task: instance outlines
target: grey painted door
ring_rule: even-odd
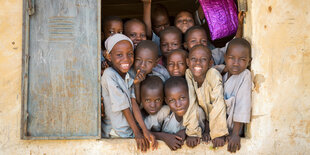
[[[100,43],[99,38],[100,26],[100,0],[36,0],[29,3],[30,0],[24,0],[24,18],[23,77],[23,87],[22,124],[21,135],[22,139],[77,139],[100,138],[100,51]],[[34,14],[30,16],[28,10],[29,6],[34,6]]]

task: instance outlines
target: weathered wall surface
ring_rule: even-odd
[[[274,0],[249,0],[249,11],[246,18],[245,37],[250,40],[253,46],[253,53],[252,70],[255,84],[253,98],[252,122],[249,128],[249,138],[243,139],[241,150],[237,153],[244,154],[305,154],[310,151],[310,59],[310,14],[310,0],[288,0],[284,1]],[[0,0],[0,7],[0,125],[0,154],[95,154],[110,153],[121,154],[125,153],[138,154],[135,148],[135,144],[134,140],[72,140],[68,141],[52,140],[34,140],[32,141],[20,140],[21,83],[22,31],[22,0]],[[226,147],[214,151],[209,149],[210,145],[203,144],[194,149],[190,149],[186,147],[174,153],[183,154],[213,154],[218,153],[222,154],[227,153]],[[161,142],[158,150],[150,153],[154,154],[170,152],[167,146]]]

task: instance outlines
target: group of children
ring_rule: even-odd
[[[227,43],[225,47],[211,50],[208,47],[208,40],[206,30],[199,25],[195,25],[193,15],[185,10],[177,14],[175,18],[174,26],[170,26],[168,13],[164,6],[160,5],[153,10],[151,16],[151,0],[144,0],[144,21],[137,19],[131,19],[123,23],[119,17],[106,17],[103,22],[103,35],[104,45],[101,83],[104,108],[104,116],[102,120],[102,137],[134,137],[140,150],[146,151],[150,148],[157,149],[157,140],[163,140],[171,150],[180,149],[185,141],[188,147],[196,147],[201,140],[206,142],[211,141],[214,148],[223,146],[228,141],[228,151],[235,152],[240,149],[240,135],[245,124],[250,122],[252,81],[250,72],[247,68],[251,59],[251,47],[248,41],[242,38],[243,13],[239,13],[239,24],[237,33],[234,39]]]

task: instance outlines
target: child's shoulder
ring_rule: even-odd
[[[207,72],[206,74],[206,78],[209,80],[221,80],[222,78],[222,76],[218,70],[214,68],[210,68]]]
[[[158,113],[159,113],[166,116],[169,115],[170,111],[170,109],[168,105],[163,105],[159,111]]]

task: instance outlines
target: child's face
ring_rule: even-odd
[[[187,61],[188,68],[190,69],[194,77],[199,78],[204,78],[208,70],[212,65],[212,62],[210,57],[207,53],[206,49],[202,48],[196,48],[196,49],[191,52],[190,52],[189,56],[186,61]]]
[[[102,35],[104,35],[104,39],[106,39],[112,35],[116,33],[123,33],[123,23],[119,21],[111,21],[107,23],[103,30],[104,34]]]
[[[207,46],[207,36],[205,32],[205,31],[198,29],[192,31],[191,32],[188,36],[186,42],[184,43],[184,47],[188,49],[189,50],[194,46],[200,44],[205,45],[203,46]]]
[[[161,31],[170,26],[170,22],[168,17],[165,15],[160,15],[154,18],[154,22],[152,23],[153,25],[153,30],[155,34],[159,36],[160,31]]]
[[[146,74],[147,74],[151,73],[153,68],[157,65],[158,59],[157,55],[157,51],[152,51],[148,48],[141,48],[136,51],[134,66],[135,71],[136,71],[137,73],[138,69]]]
[[[228,50],[226,54],[225,55],[225,61],[228,72],[232,75],[237,75],[244,71],[247,67],[249,63],[250,60],[249,49],[241,45],[232,45]]]
[[[112,65],[112,66],[120,75],[124,75],[128,72],[132,65],[134,60],[134,55],[133,48],[130,42],[126,40],[122,40],[115,45],[114,46],[111,51],[108,55],[108,60],[111,61]]]
[[[189,97],[188,92],[185,87],[186,86],[180,86],[176,87],[168,88],[165,92],[166,97],[165,98],[166,103],[168,104],[170,108],[177,116],[182,117],[186,112],[189,106]]]
[[[171,50],[177,49],[181,48],[181,38],[179,38],[177,34],[173,33],[167,33],[163,35],[160,41],[160,47],[163,54],[166,57],[166,59],[169,54]]]
[[[143,107],[146,111],[148,113],[151,115],[153,115],[155,114],[161,109],[164,96],[163,95],[163,90],[159,89],[150,89],[143,87],[146,89],[142,89],[141,94],[141,100]]]
[[[194,20],[192,16],[189,12],[183,12],[179,13],[176,17],[175,22],[175,26],[181,30],[183,34],[191,27],[194,26]]]
[[[144,25],[140,24],[142,23],[133,22],[131,23],[129,23],[125,30],[125,35],[129,37],[132,40],[135,47],[143,40],[146,40],[146,33]]]
[[[183,76],[185,75],[186,67],[187,69],[186,62],[186,58],[183,54],[176,52],[168,56],[167,63],[167,69],[171,77],[172,76]]]

